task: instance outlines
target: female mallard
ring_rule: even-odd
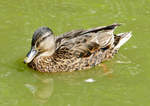
[[[99,64],[105,60],[107,60],[111,58],[114,54],[116,54],[120,47],[131,38],[131,33],[121,33],[116,35],[112,33],[116,27],[120,25],[121,24],[112,24],[112,25],[100,27],[95,28],[87,30],[76,30],[69,32],[57,37],[54,37],[53,34],[52,30],[47,27],[41,27],[35,31],[32,38],[31,49],[27,55],[27,56],[24,61],[26,63],[35,70],[37,70],[41,72],[71,72],[77,70],[87,69]]]

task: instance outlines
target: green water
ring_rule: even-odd
[[[150,0],[74,0],[23,0],[1,0],[0,3],[0,106],[149,106],[150,104],[150,58],[150,17]],[[131,31],[133,32],[133,36],[120,50],[118,55],[117,55],[111,60],[104,63],[105,68],[99,66],[95,67],[90,70],[67,73],[61,73],[45,74],[34,71],[26,66],[23,62],[23,60],[30,47],[31,38],[34,31],[41,26],[48,26],[54,31],[56,35],[75,29],[85,28],[85,29],[103,25],[108,25],[115,22],[124,23],[123,26],[118,28],[115,32],[122,32]]]

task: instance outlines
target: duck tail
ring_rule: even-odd
[[[129,40],[132,36],[132,32],[125,32],[127,33],[122,33],[115,35],[115,42],[114,43],[115,45],[114,49],[117,50]]]

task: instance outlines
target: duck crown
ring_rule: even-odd
[[[53,34],[53,31],[49,28],[45,26],[43,26],[39,28],[34,32],[32,39],[32,41],[31,45],[34,46],[37,41],[41,38],[43,39]]]

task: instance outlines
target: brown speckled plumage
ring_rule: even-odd
[[[120,47],[117,47],[117,46],[122,38],[122,37],[130,33],[123,33],[116,35],[113,34],[113,30],[118,26],[121,24],[113,24],[113,25],[101,27],[93,28],[95,29],[84,30],[80,30],[72,31],[62,35],[55,38],[56,49],[54,53],[52,55],[48,56],[40,56],[39,54],[29,63],[27,64],[35,70],[37,70],[41,72],[71,72],[73,71],[87,69],[99,64],[104,61],[109,59],[113,57],[117,52]]]

